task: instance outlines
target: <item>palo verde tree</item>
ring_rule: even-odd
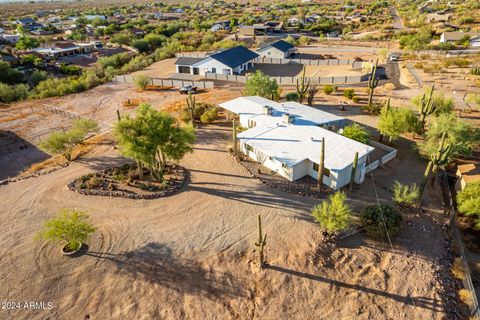
[[[351,210],[350,206],[346,202],[346,197],[345,193],[339,191],[331,195],[330,195],[328,199],[320,204],[315,206],[312,210],[312,215],[317,221],[320,225],[320,227],[326,231],[330,235],[340,231],[344,230],[349,227],[351,215]]]
[[[153,177],[158,181],[162,181],[167,163],[169,161],[178,161],[187,153],[192,151],[192,145],[195,139],[194,128],[190,125],[181,128],[176,121],[170,114],[153,109],[150,105],[141,103],[136,113],[136,117],[132,118],[127,116],[123,118],[116,124],[114,132],[121,150],[122,154],[137,161],[149,169]]]
[[[475,228],[480,230],[480,181],[476,181],[467,185],[464,190],[460,191],[457,196],[458,210],[464,215],[473,217],[475,220]]]
[[[301,77],[296,79],[296,89],[298,96],[298,102],[302,104],[307,94],[310,87],[310,80],[306,79],[305,73],[306,69],[304,65]]]
[[[247,80],[246,85],[245,95],[250,96],[260,96],[269,99],[274,100],[278,100],[280,97],[280,89],[275,79],[270,79],[269,77],[259,70],[257,70],[253,75],[249,76]]]
[[[390,107],[390,100],[387,104],[381,111],[380,118],[378,124],[378,129],[381,135],[385,135],[389,137],[389,142],[391,143],[398,139],[401,134],[408,132],[417,132],[419,126],[417,117],[413,111],[409,109],[405,108],[394,108]]]
[[[353,125],[346,126],[343,128],[342,135],[353,140],[366,144],[370,141],[370,135],[366,129],[356,123],[351,124]]]
[[[371,73],[368,79],[369,97],[368,103],[368,107],[371,108],[373,104],[373,100],[374,90],[378,85],[379,81],[379,79],[377,79],[377,74],[378,58],[375,63],[372,67]]]
[[[62,154],[68,162],[72,160],[72,153],[75,147],[83,143],[89,134],[97,133],[99,129],[98,125],[95,121],[87,119],[79,119],[74,122],[72,128],[64,132],[57,132],[53,133],[45,140],[40,143],[39,147],[48,153],[53,154]]]
[[[88,222],[88,215],[84,212],[68,209],[62,209],[58,215],[45,223],[37,235],[38,238],[42,238],[48,241],[55,242],[64,242],[66,251],[71,252],[79,250],[81,245],[85,242],[96,229]]]

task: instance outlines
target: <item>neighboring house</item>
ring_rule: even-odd
[[[464,190],[467,185],[475,182],[479,182],[480,180],[480,165],[479,165],[472,163],[467,163],[469,164],[458,165],[456,174],[458,178],[456,182],[455,189],[458,191]]]
[[[91,42],[92,43],[77,43],[71,42],[65,41],[67,42],[56,42],[49,47],[43,48],[37,48],[32,50],[41,55],[45,58],[53,58],[55,59],[74,55],[81,54],[86,54],[94,52],[96,49],[95,43]]]
[[[426,22],[428,23],[437,22],[447,22],[451,19],[452,15],[450,14],[439,14],[435,13],[433,14],[427,14],[426,18]]]
[[[295,55],[296,49],[293,45],[283,40],[280,40],[275,42],[263,45],[255,51],[262,57],[278,59],[288,59]]]
[[[93,20],[99,18],[97,19],[103,20],[107,20],[107,17],[103,15],[85,15],[85,19],[89,20]]]
[[[249,36],[266,35],[268,30],[270,27],[269,26],[261,25],[254,25],[252,26],[239,26],[238,31],[239,35],[244,36]]]
[[[25,30],[32,31],[42,29],[44,26],[32,18],[28,17],[24,18],[20,18],[16,20],[17,25],[21,25]]]
[[[215,23],[217,24],[213,24],[211,28],[209,29],[213,32],[217,32],[224,29],[224,28],[223,24],[219,23]]]
[[[480,32],[443,32],[440,38],[440,43],[454,43],[460,41],[462,41],[466,36],[470,37],[470,46],[473,47],[480,47]]]
[[[195,75],[204,75],[207,73],[212,73],[228,75],[239,74],[250,69],[253,65],[254,61],[258,56],[258,54],[242,46],[238,46],[214,54],[204,58],[191,58],[179,57],[175,63],[177,73],[187,73]]]
[[[240,145],[240,150],[246,155],[282,176],[291,181],[297,180],[305,176],[309,176],[317,180],[321,145],[321,140],[325,138],[325,154],[323,183],[336,191],[350,182],[354,157],[358,151],[358,161],[354,182],[359,183],[363,182],[367,156],[374,148],[345,137],[332,131],[337,130],[343,126],[345,119],[334,115],[293,102],[279,103],[259,97],[242,97],[220,104],[220,106],[239,115],[241,125],[249,129],[237,135]]]
[[[16,44],[19,40],[21,36],[20,34],[0,34],[0,38],[6,42],[12,44]]]

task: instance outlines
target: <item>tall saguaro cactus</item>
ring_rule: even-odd
[[[374,89],[378,86],[379,80],[378,81],[376,74],[377,74],[378,58],[373,66],[371,73],[368,80],[369,96],[368,107],[371,108],[373,103],[373,99]]]
[[[439,166],[448,164],[449,158],[451,152],[453,147],[451,143],[446,143],[446,131],[442,135],[441,141],[438,149],[432,154],[423,177],[423,180],[420,189],[420,194],[422,197],[430,173],[436,174],[438,170]],[[432,179],[432,184],[434,183],[435,175]]]
[[[190,114],[190,119],[193,126],[194,124],[195,118],[196,100],[192,95],[190,91],[188,94],[188,96],[186,99],[187,104],[187,108]]]
[[[266,240],[267,234],[263,235],[262,232],[262,226],[261,217],[259,213],[257,217],[258,221],[258,229],[259,235],[258,240],[259,241],[254,244],[259,248],[259,264],[260,268],[263,268],[264,264],[264,248],[266,244]]]
[[[306,79],[305,74],[306,70],[305,65],[303,68],[302,75],[299,80],[298,77],[296,83],[296,88],[298,95],[299,99],[299,103],[303,103],[304,100],[310,87],[310,80]]]
[[[350,183],[350,188],[351,192],[353,190],[353,186],[356,174],[356,172],[358,164],[358,158],[359,154],[360,153],[356,152],[354,158],[353,164],[352,165],[352,169]]]
[[[234,155],[237,155],[237,137],[236,126],[235,119],[232,119],[232,144]]]
[[[421,127],[423,131],[424,129],[425,124],[426,120],[426,117],[431,114],[435,111],[436,106],[433,100],[432,100],[434,89],[434,85],[432,85],[431,89],[428,95],[424,94],[423,95],[421,99],[421,105],[420,109],[421,119]]]
[[[322,138],[321,145],[320,156],[318,173],[317,174],[317,182],[319,191],[323,190],[322,189],[323,183],[324,161],[325,157],[325,138]]]

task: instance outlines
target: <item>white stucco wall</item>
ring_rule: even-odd
[[[285,59],[287,58],[287,54],[284,53],[284,52],[273,47],[269,47],[261,49],[260,49],[256,52],[262,57],[277,59]]]
[[[207,59],[201,61],[197,63],[192,66],[192,71],[193,73],[193,68],[199,68],[199,74],[204,76],[206,72],[221,74],[232,74],[232,69],[229,67],[223,64],[218,61],[211,58],[207,58]],[[215,69],[215,72],[213,72],[213,69]]]

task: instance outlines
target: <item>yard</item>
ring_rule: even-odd
[[[136,318],[140,317],[173,319],[184,318],[281,318],[360,319],[450,319],[456,305],[443,293],[452,289],[450,281],[442,277],[448,257],[445,247],[445,235],[437,190],[429,190],[425,213],[405,215],[404,231],[393,242],[393,247],[366,239],[362,233],[341,240],[335,245],[324,241],[318,226],[309,213],[316,200],[272,190],[250,176],[226,152],[231,136],[231,124],[220,121],[198,129],[194,151],[180,162],[190,173],[190,181],[180,192],[169,197],[150,201],[86,196],[68,190],[66,184],[81,175],[126,162],[110,143],[97,146],[91,153],[67,167],[46,175],[1,186],[0,231],[2,277],[8,278],[0,290],[0,296],[8,300],[53,302],[52,310],[0,310],[0,316],[10,318]],[[97,230],[85,255],[71,259],[63,257],[57,247],[33,239],[44,220],[66,207],[88,211]],[[393,180],[418,183],[426,164],[409,155],[411,143],[405,139],[398,141],[399,157],[372,174],[358,189],[349,194],[349,202],[357,213],[362,208],[375,202],[377,192],[381,201],[390,201]],[[72,110],[81,110],[110,125],[116,119],[115,110],[124,98],[136,96],[171,111],[184,97],[169,94],[168,101],[159,93],[137,93],[129,86],[122,84],[108,84],[84,94],[58,99],[58,104]],[[266,250],[267,268],[260,272],[255,264],[254,242],[257,234],[256,216],[260,213],[268,236]],[[111,92],[112,86],[120,89],[99,104],[92,105],[89,99],[103,91]],[[227,100],[234,92],[215,91],[206,94],[205,99]],[[345,116],[357,118],[354,110],[347,109]]]

